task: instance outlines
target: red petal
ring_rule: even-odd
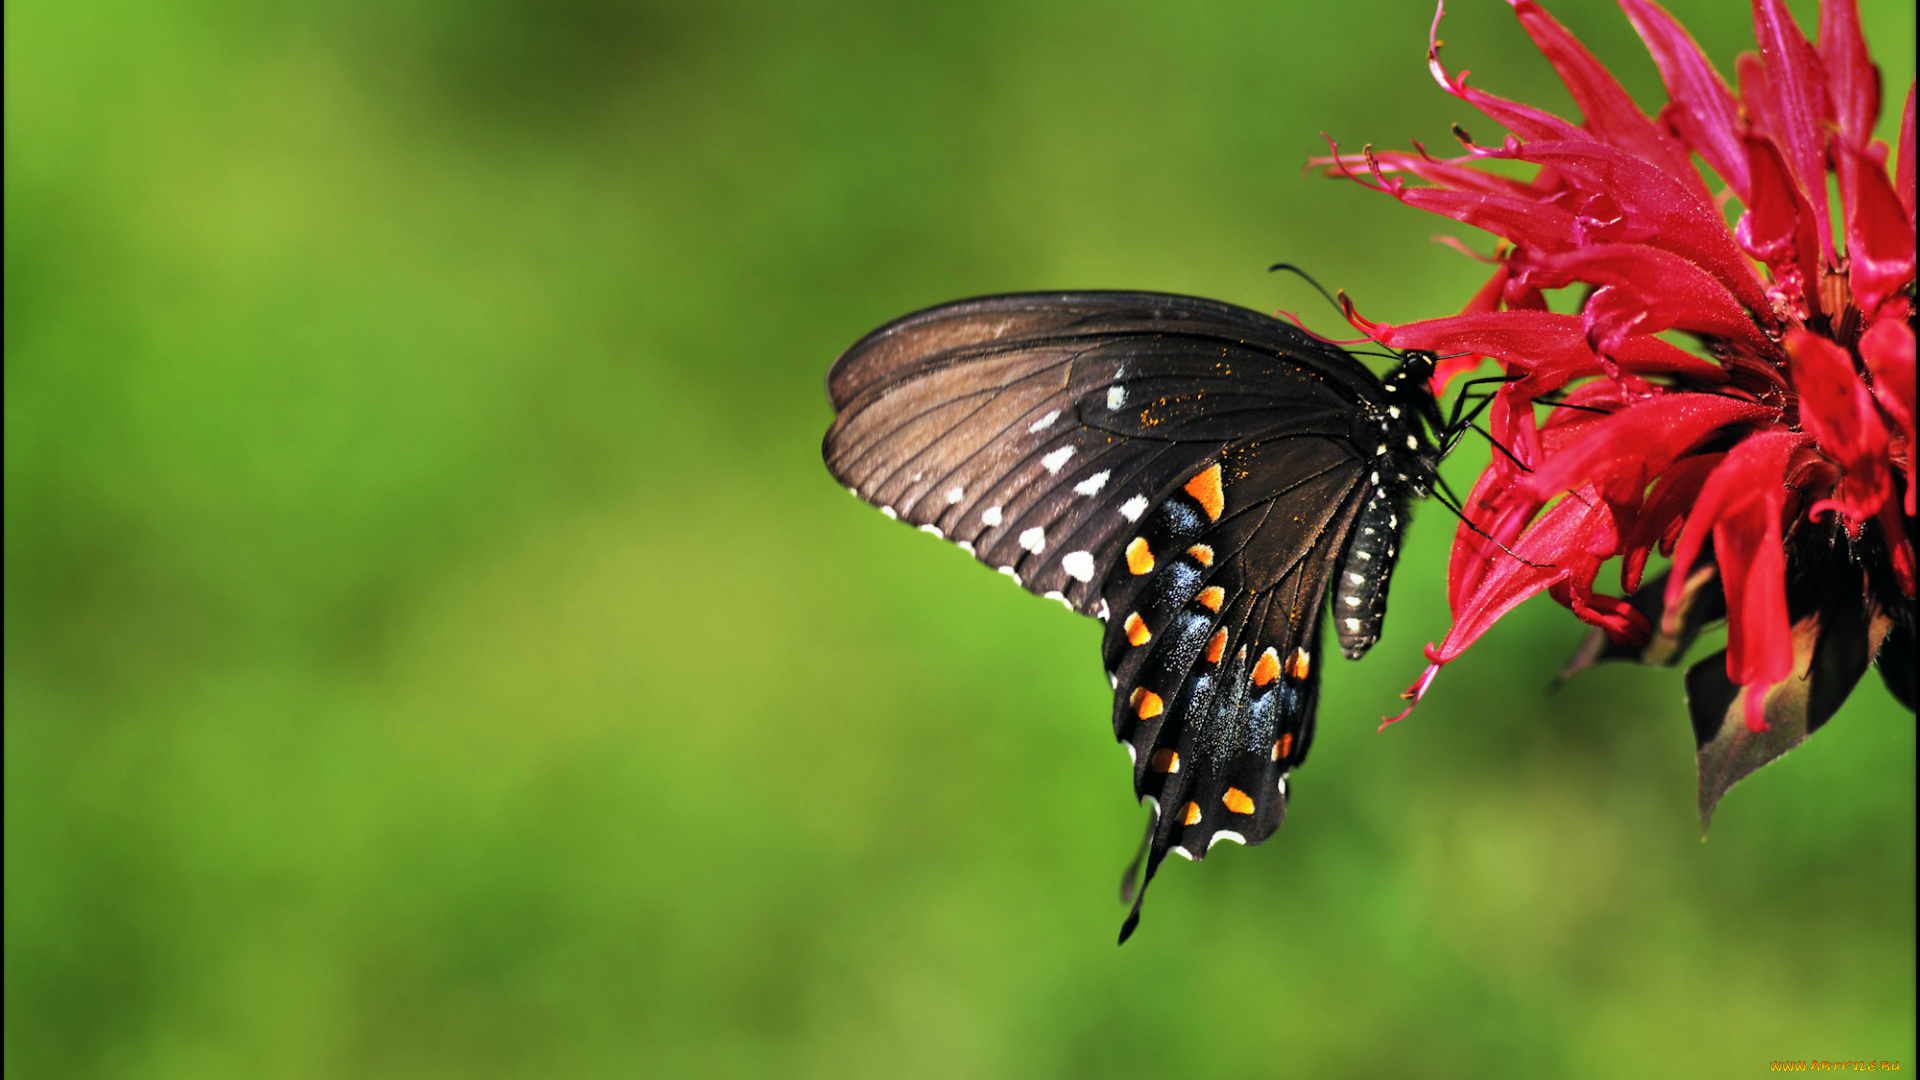
[[[1914,224],[1916,207],[1916,172],[1915,161],[1916,117],[1915,84],[1911,83],[1902,122],[1896,169],[1896,189],[1907,214],[1910,227]]]
[[[1539,192],[1526,182],[1487,172],[1468,163],[1479,160],[1479,155],[1466,159],[1438,159],[1402,151],[1376,150],[1367,155],[1349,154],[1309,159],[1309,166],[1326,168],[1329,175],[1353,176],[1357,173],[1371,173],[1376,167],[1381,174],[1406,173],[1445,187],[1460,190],[1538,198]]]
[[[1603,630],[1612,641],[1621,644],[1645,644],[1651,635],[1651,621],[1622,598],[1592,592],[1590,579],[1583,583],[1568,579],[1553,584],[1548,590],[1551,596],[1585,622]]]
[[[1744,203],[1748,196],[1747,154],[1741,140],[1738,106],[1729,88],[1684,28],[1652,0],[1620,0],[1621,6],[1647,46],[1659,68],[1673,107],[1664,113],[1682,135]]]
[[[1874,381],[1873,393],[1881,406],[1904,434],[1906,444],[1903,464],[1908,477],[1904,511],[1910,516],[1915,516],[1916,502],[1912,464],[1915,436],[1915,336],[1903,315],[1888,314],[1875,321],[1861,338],[1859,348]]]
[[[1748,138],[1745,144],[1748,151],[1752,196],[1749,207],[1736,224],[1736,236],[1746,252],[1769,265],[1773,278],[1772,293],[1796,318],[1804,319],[1820,309],[1817,232],[1824,228],[1794,184],[1776,147],[1766,139]]]
[[[1877,516],[1882,503],[1892,494],[1888,462],[1888,436],[1869,390],[1855,374],[1851,355],[1837,344],[1797,328],[1785,339],[1795,386],[1798,392],[1802,427],[1816,439],[1825,455],[1839,466],[1843,477],[1833,502],[1856,526]]]
[[[1822,224],[1816,230],[1824,261],[1834,263],[1834,247],[1828,220],[1823,119],[1831,114],[1819,58],[1781,0],[1752,0],[1756,36],[1765,65],[1764,105],[1767,133],[1779,149],[1798,188],[1814,209],[1814,220]]]
[[[1805,444],[1805,436],[1791,431],[1769,431],[1750,438],[1736,446],[1706,480],[1676,546],[1666,602],[1674,607],[1710,531],[1728,602],[1728,675],[1736,683],[1756,688],[1747,695],[1754,701],[1793,671],[1793,651],[1785,597],[1785,561],[1781,532],[1787,466],[1795,450]],[[1757,731],[1766,726],[1757,709],[1748,709],[1748,726]]]
[[[1706,478],[1724,457],[1724,453],[1711,453],[1681,458],[1663,472],[1646,497],[1629,530],[1622,540],[1621,582],[1624,591],[1631,593],[1639,590],[1646,560],[1654,547],[1674,533],[1675,527],[1692,507]]]
[[[1450,347],[1436,352],[1450,355],[1436,364],[1436,369],[1430,380],[1430,389],[1437,398],[1441,395],[1450,381],[1458,375],[1476,369],[1483,358],[1482,354],[1470,352],[1460,353]],[[1479,289],[1462,310],[1462,315],[1477,315],[1496,311],[1510,272],[1503,260],[1493,276]]]
[[[1454,623],[1438,651],[1430,657],[1438,663],[1447,663],[1458,656],[1508,611],[1531,596],[1597,562],[1587,549],[1591,535],[1598,529],[1612,530],[1612,516],[1604,501],[1590,496],[1586,501],[1571,496],[1555,504],[1511,546],[1513,555],[1495,550],[1492,563],[1476,589],[1454,608]]]
[[[1741,341],[1765,358],[1779,354],[1777,348],[1755,324],[1733,295],[1706,271],[1678,255],[1647,246],[1610,243],[1559,254],[1528,254],[1527,284],[1553,289],[1577,281],[1606,286],[1591,296],[1581,314],[1596,352],[1607,354],[1630,332],[1653,333],[1668,329],[1679,329]]]
[[[1837,148],[1840,160],[1841,190],[1846,219],[1850,287],[1855,305],[1870,315],[1890,296],[1903,292],[1915,278],[1915,233],[1883,169],[1853,146],[1843,145]]]
[[[1640,109],[1615,78],[1561,25],[1531,0],[1510,0],[1525,31],[1559,74],[1583,116],[1587,130],[1603,142],[1651,163],[1705,199],[1706,191],[1686,149],[1662,132]]]
[[[1905,596],[1912,600],[1916,594],[1916,572],[1914,551],[1903,521],[1894,504],[1890,501],[1881,506],[1880,519],[1883,534],[1889,543],[1891,562],[1895,577]]]
[[[1721,213],[1703,191],[1680,183],[1664,170],[1614,148],[1589,141],[1575,142],[1556,141],[1527,143],[1506,156],[1551,167],[1576,188],[1598,198],[1613,208],[1612,221],[1595,222],[1583,214],[1578,224],[1591,240],[1644,243],[1678,254],[1708,270],[1751,310],[1765,312],[1769,307],[1762,282],[1748,263]]]
[[[1399,186],[1388,192],[1407,205],[1427,210],[1485,230],[1519,245],[1547,251],[1564,250],[1579,243],[1574,215],[1566,210],[1531,199],[1478,192],[1463,192],[1437,188]]]
[[[1474,89],[1466,85],[1467,70],[1456,77],[1449,75],[1439,61],[1438,25],[1445,11],[1443,2],[1438,5],[1430,31],[1428,58],[1430,72],[1443,89],[1473,106],[1523,139],[1568,138],[1586,137],[1576,125],[1544,111]]]
[[[1872,136],[1872,130],[1880,110],[1880,72],[1871,62],[1861,30],[1856,0],[1821,0],[1818,51],[1826,77],[1829,97],[1839,132],[1848,144],[1863,150]]]
[[[1463,352],[1494,357],[1506,364],[1509,374],[1524,373],[1524,378],[1508,386],[1508,392],[1518,398],[1532,398],[1555,390],[1575,379],[1603,374],[1602,363],[1589,347],[1578,316],[1538,311],[1484,311],[1390,327],[1376,339],[1397,349],[1420,349],[1443,353]],[[1652,335],[1631,335],[1622,341],[1612,358],[1620,369],[1638,374],[1679,375],[1693,382],[1718,383],[1726,381],[1724,369]]]
[[[1614,477],[1624,477],[1640,491],[1679,458],[1724,427],[1768,421],[1778,415],[1775,410],[1759,404],[1721,396],[1690,393],[1672,393],[1637,404],[1592,426],[1579,440],[1551,456],[1526,480],[1526,489],[1541,499],[1592,482],[1605,489]]]

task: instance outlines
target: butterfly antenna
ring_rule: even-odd
[[[1328,303],[1345,316],[1345,311],[1329,292],[1316,280],[1302,269],[1290,263],[1280,262],[1269,267],[1268,272],[1286,271],[1295,274],[1313,287],[1326,299]]]

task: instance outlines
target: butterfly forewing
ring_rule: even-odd
[[[932,308],[875,330],[840,358],[827,379],[837,416],[824,445],[828,467],[843,484],[890,515],[951,540],[1027,588],[1107,621],[1104,656],[1114,687],[1115,732],[1135,756],[1135,791],[1157,808],[1146,857],[1148,878],[1169,851],[1199,859],[1220,838],[1258,844],[1284,815],[1286,772],[1303,760],[1312,736],[1321,616],[1335,569],[1377,560],[1384,572],[1367,583],[1364,634],[1376,635],[1390,554],[1351,540],[1363,518],[1378,527],[1383,487],[1397,511],[1405,506],[1375,451],[1380,381],[1346,353],[1266,316],[1215,302],[1149,293],[1062,293],[995,297]]]

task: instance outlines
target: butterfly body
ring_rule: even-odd
[[[999,296],[944,305],[898,319],[864,337],[836,361],[827,381],[836,417],[824,443],[827,466],[850,490],[891,516],[946,538],[1028,589],[1106,623],[1102,654],[1114,691],[1114,731],[1133,757],[1135,793],[1156,808],[1145,849],[1147,880],[1169,852],[1196,860],[1221,839],[1259,844],[1284,817],[1287,774],[1304,760],[1314,731],[1321,616],[1331,606],[1343,654],[1356,659],[1377,639],[1409,503],[1429,490],[1439,455],[1428,434],[1442,426],[1426,380],[1431,360],[1415,353],[1383,381],[1347,353],[1276,319],[1219,302],[1154,293],[1082,292]],[[1138,921],[1138,896],[1121,940]]]

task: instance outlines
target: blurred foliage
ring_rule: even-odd
[[[1115,950],[1118,876],[1141,827],[1110,732],[1095,629],[845,497],[818,464],[826,365],[862,331],[914,307],[975,293],[1042,287],[1171,288],[1337,322],[1302,285],[1261,272],[1287,258],[1394,321],[1456,309],[1480,271],[1427,238],[1445,223],[1300,170],[1322,141],[1447,144],[1448,121],[1486,127],[1428,80],[1425,0],[1194,5],[540,2],[61,4],[27,0],[5,7],[5,1066],[9,1077],[1259,1075],[1485,1077],[1747,1074],[1775,1058],[1914,1058],[1915,724],[1872,678],[1820,736],[1734,793],[1703,846],[1678,672],[1607,669],[1545,692],[1582,629],[1556,607],[1529,605],[1447,672],[1412,721],[1373,733],[1444,627],[1445,513],[1423,509],[1381,646],[1328,672],[1318,744],[1285,827],[1269,846],[1168,868],[1133,943]],[[1448,14],[1449,60],[1489,90],[1572,111],[1502,3],[1477,0]],[[1647,103],[1661,100],[1654,69],[1612,5],[1557,4],[1558,12]],[[1913,72],[1913,5],[1877,0],[1865,10],[1894,115]],[[1724,71],[1750,38],[1743,5],[1673,4]],[[1487,454],[1473,446],[1449,467],[1468,478]]]

